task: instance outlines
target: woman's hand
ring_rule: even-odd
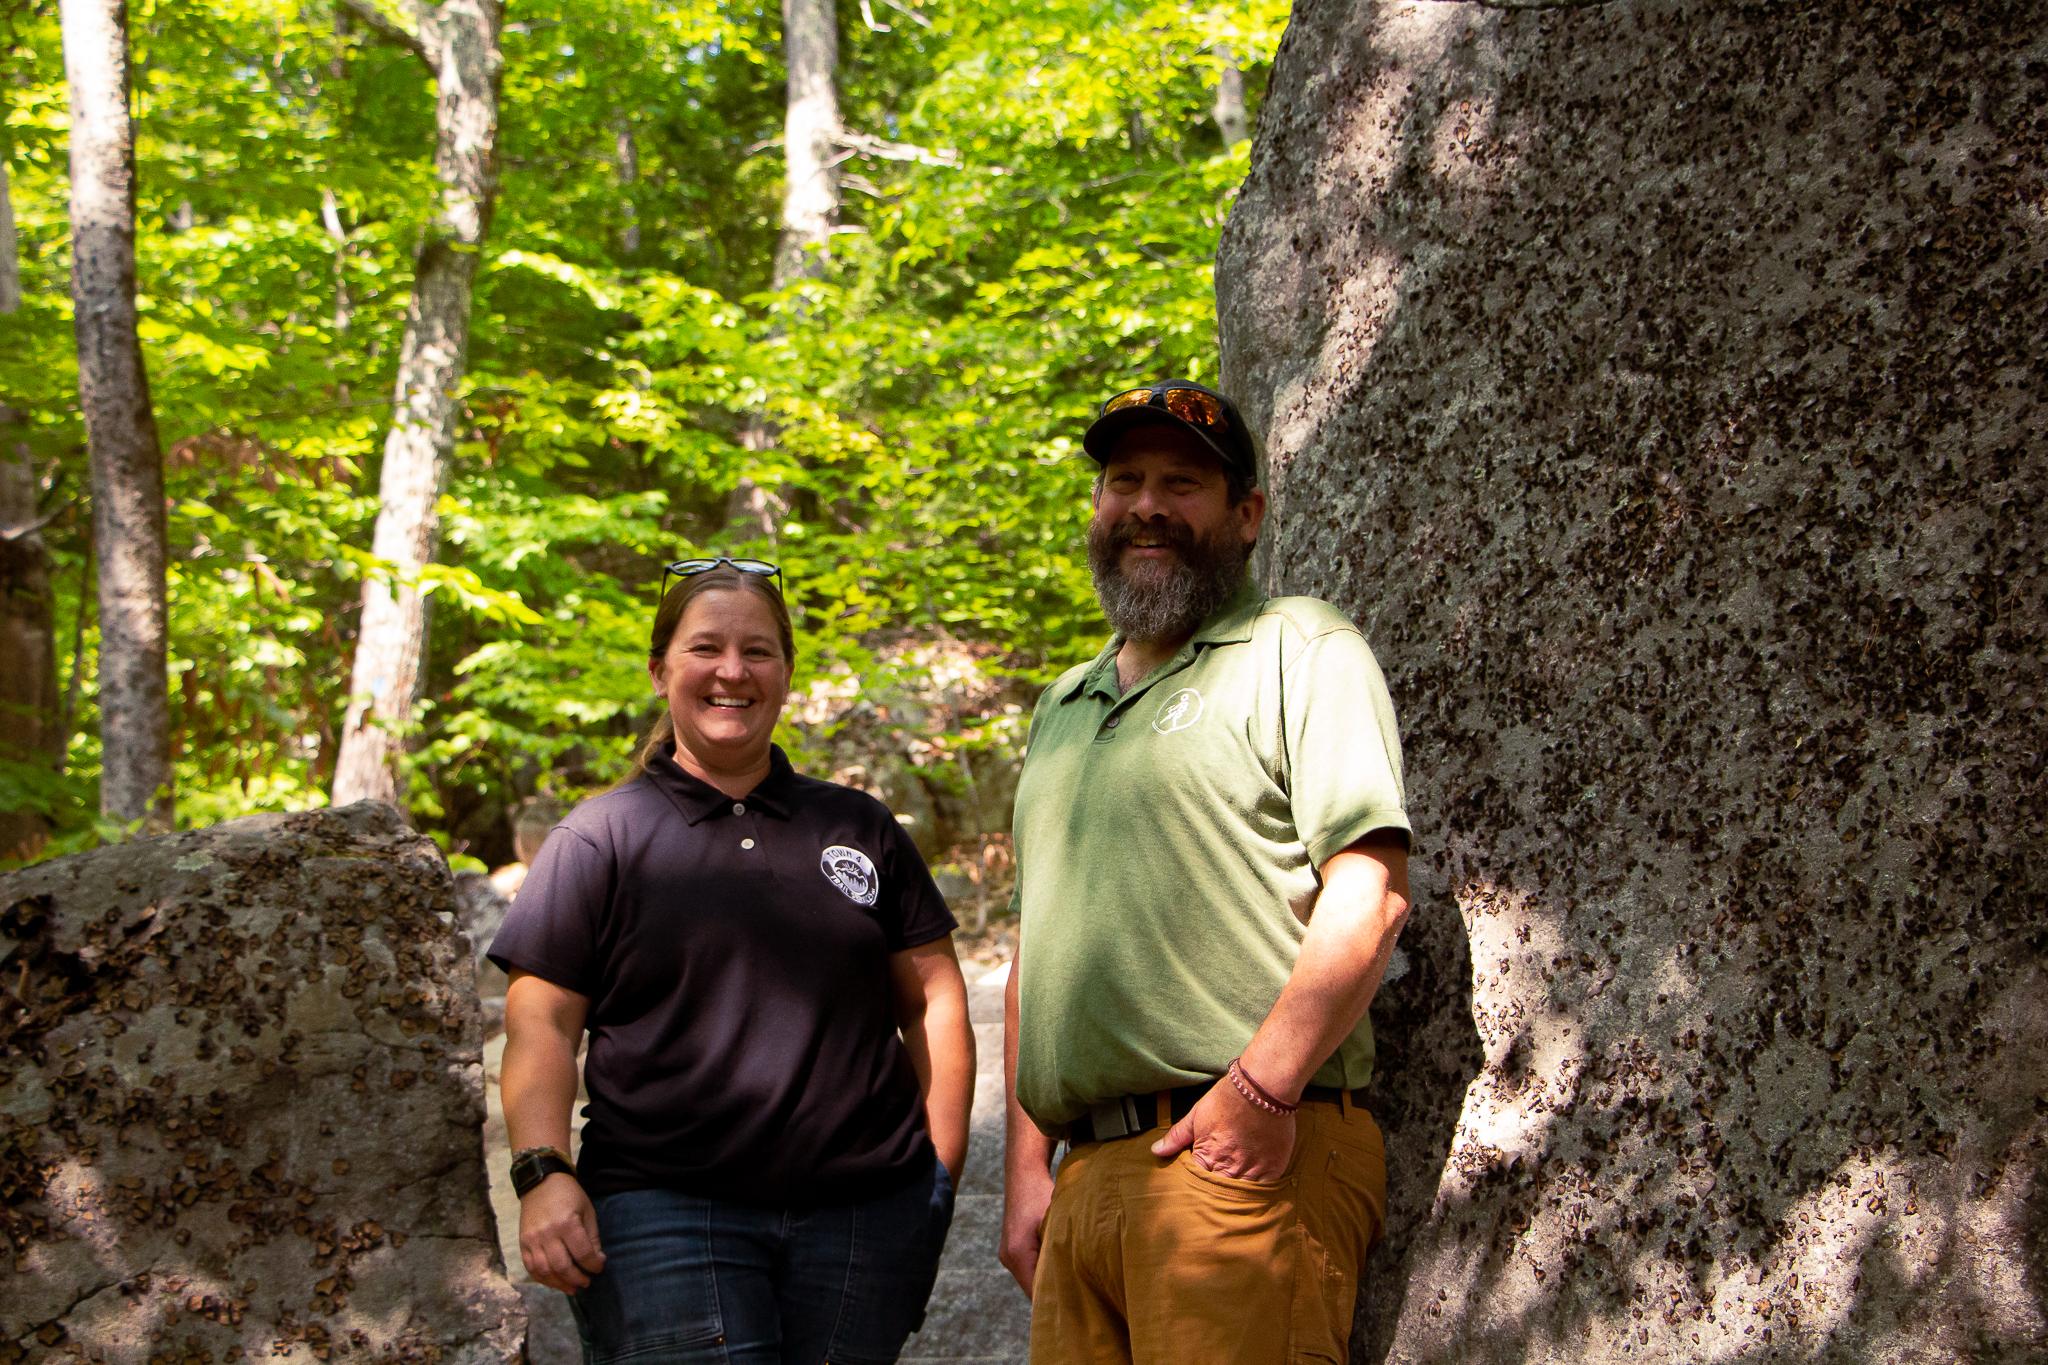
[[[606,1262],[599,1241],[594,1207],[580,1185],[572,1176],[557,1171],[521,1199],[519,1243],[523,1263],[534,1281],[571,1295],[587,1287]]]

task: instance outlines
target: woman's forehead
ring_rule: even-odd
[[[754,632],[774,638],[779,634],[775,616],[768,602],[757,593],[744,589],[717,588],[701,592],[689,603],[679,624],[681,631],[695,634],[709,632]]]

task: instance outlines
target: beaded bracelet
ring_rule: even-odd
[[[1244,1099],[1255,1107],[1275,1116],[1293,1115],[1300,1108],[1298,1103],[1287,1103],[1270,1094],[1242,1068],[1240,1059],[1233,1059],[1227,1069],[1227,1075],[1233,1086]]]

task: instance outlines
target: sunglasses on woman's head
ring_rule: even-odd
[[[778,565],[759,559],[720,556],[713,558],[693,558],[678,560],[665,566],[660,595],[664,600],[670,578],[684,579],[704,573],[726,565],[741,573],[778,580],[776,584],[777,592],[781,590],[781,571]]]
[[[1199,389],[1167,385],[1158,385],[1128,390],[1114,395],[1103,404],[1100,415],[1104,416],[1126,408],[1146,406],[1161,408],[1183,421],[1220,432],[1229,432],[1230,424],[1222,401],[1214,395]]]

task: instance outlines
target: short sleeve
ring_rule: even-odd
[[[893,892],[894,920],[883,925],[891,953],[917,947],[949,935],[957,924],[915,844],[891,815],[884,833],[884,886]]]
[[[1315,867],[1366,835],[1386,829],[1410,833],[1404,798],[1400,744],[1391,700],[1381,670],[1361,634],[1344,627],[1313,637],[1287,666],[1283,680],[1284,724],[1291,806],[1297,831]]]
[[[613,859],[581,833],[567,825],[558,825],[547,837],[487,953],[502,969],[528,971],[564,988],[594,999],[600,987],[599,925],[612,893]]]

